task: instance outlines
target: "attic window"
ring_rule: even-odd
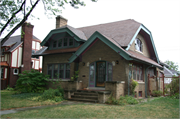
[[[143,49],[143,45],[140,39],[137,38],[135,41],[135,47],[137,51],[141,51],[142,53]]]

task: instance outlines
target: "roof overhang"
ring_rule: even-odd
[[[47,36],[45,38],[40,44],[42,46],[48,46],[46,44],[48,40],[52,38],[54,34],[57,34],[64,33],[64,32],[69,34],[71,36],[77,41],[81,41],[85,42],[85,40],[80,38],[68,28],[66,27],[63,28],[51,30]]]
[[[0,62],[0,66],[9,66],[7,62],[5,60],[4,62]]]

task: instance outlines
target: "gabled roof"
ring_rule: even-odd
[[[4,44],[2,44],[2,48],[3,46],[12,46],[12,47],[7,51],[6,52],[11,52],[21,44],[23,43],[23,41],[21,41],[21,35],[18,35],[18,36],[13,36],[9,38],[8,40],[6,40],[6,42]],[[40,40],[37,37],[33,36],[33,39]],[[2,39],[0,39],[0,42]],[[12,45],[13,45],[13,46]]]
[[[114,50],[116,52],[124,58],[124,59],[129,60],[134,60],[139,61],[143,62],[142,61],[151,65],[154,65],[160,68],[162,68],[161,65],[160,65],[156,62],[142,55],[140,55],[140,54],[129,50],[129,51],[124,50],[116,41],[108,37],[103,34],[98,32],[97,30],[88,40],[88,41],[83,44],[82,47],[79,48],[69,59],[69,63],[73,62],[77,57],[81,55],[86,48],[92,43],[93,43],[94,40],[98,38],[99,39]]]
[[[173,75],[173,74],[168,68],[164,67],[164,73],[165,77],[172,77]]]
[[[105,35],[110,38],[114,39],[117,42],[122,46],[128,46],[129,43],[138,29],[140,27],[141,23],[139,23],[133,20],[129,19],[127,20],[120,21],[109,23],[103,24],[91,26],[79,28],[76,29],[83,31],[81,32],[85,32],[84,33],[88,40],[92,34],[96,31],[97,31]]]

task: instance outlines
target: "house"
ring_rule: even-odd
[[[34,56],[43,56],[43,63],[42,72],[45,74],[50,75],[50,80],[58,81],[60,78],[59,84],[64,88],[67,93],[66,97],[73,100],[73,96],[77,90],[91,90],[98,91],[98,102],[105,102],[108,96],[112,93],[115,98],[119,98],[119,96],[124,95],[130,94],[130,80],[132,79],[136,80],[139,84],[135,90],[137,97],[146,97],[154,90],[158,90],[158,86],[160,81],[158,80],[163,68],[160,64],[159,58],[156,49],[152,36],[151,32],[142,24],[135,21],[131,19],[109,23],[90,26],[79,28],[74,28],[68,25],[67,24],[67,20],[61,16],[56,16],[56,29],[50,31],[49,33],[41,43],[41,46],[44,46],[44,49],[38,53],[34,54]],[[74,73],[79,70],[79,77],[73,81],[72,81]]]
[[[179,73],[176,71],[172,69],[168,69],[169,66],[167,64],[164,68],[164,77],[165,75],[164,82],[165,84],[169,84],[172,80],[172,77],[175,76],[177,76],[175,77],[179,76]]]
[[[31,70],[32,68],[36,70],[41,71],[42,69],[42,57],[31,57],[33,53],[34,53],[39,50],[40,50],[41,46],[40,47],[41,39],[40,41],[37,37],[33,36],[33,28],[34,26],[29,23],[24,23],[22,27],[23,32],[25,32],[22,35],[14,36],[11,37],[1,45],[1,55],[0,60],[1,70],[1,89],[4,89],[8,84],[10,87],[14,87],[18,78],[18,74],[24,71],[25,70]]]

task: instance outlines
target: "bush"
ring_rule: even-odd
[[[60,86],[56,89],[52,89],[50,88],[47,90],[45,90],[41,97],[42,100],[52,100],[58,102],[63,100],[63,96],[64,92],[62,88]]]
[[[14,88],[12,88],[8,85],[6,89],[6,90],[13,91],[14,91]]]
[[[179,93],[177,93],[171,96],[168,97],[175,99],[179,99],[180,95]]]
[[[132,104],[130,105],[134,104],[138,104],[137,98],[136,100],[134,97],[129,96],[125,95],[127,96],[122,96],[118,99],[116,99],[111,96],[107,102],[106,103],[117,105],[121,105]]]
[[[169,87],[170,91],[170,95],[176,95],[174,94],[179,93],[179,79],[177,78],[172,78],[172,79],[171,83],[166,86],[165,89],[166,91]]]
[[[158,91],[154,90],[156,91],[152,91],[152,96],[157,97],[162,96],[163,92],[162,91]]]
[[[130,92],[133,96],[134,94],[135,89],[138,84],[138,82],[132,79],[131,78],[130,87]]]
[[[33,69],[30,71],[23,71],[20,75],[19,73],[19,78],[16,83],[16,87],[15,89],[22,93],[38,92],[43,92],[45,90],[45,86],[47,85],[48,76]]]

